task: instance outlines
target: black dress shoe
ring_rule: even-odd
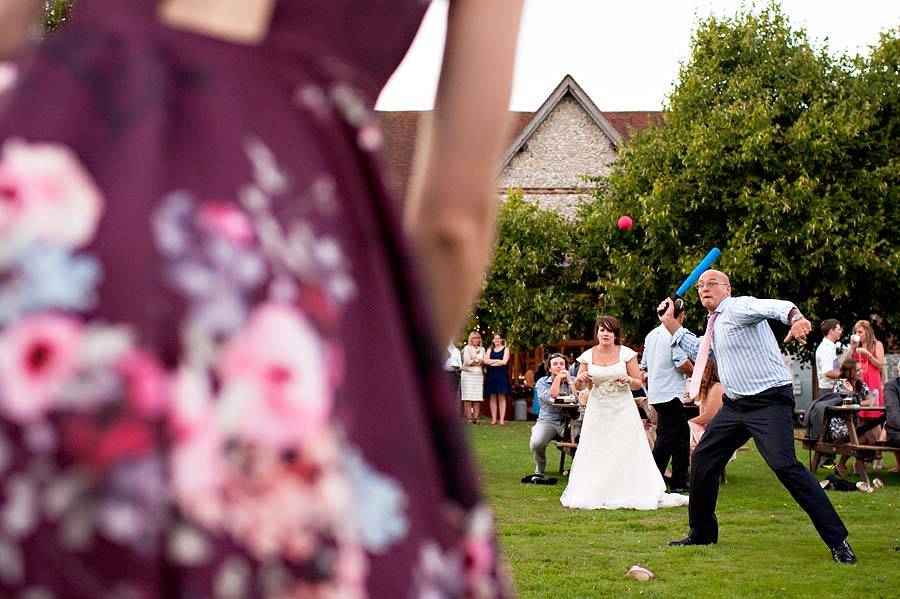
[[[848,542],[845,540],[842,544],[831,549],[834,561],[838,563],[847,564],[854,564],[858,561]]]
[[[692,537],[689,535],[681,539],[668,542],[668,546],[682,546],[701,545],[705,545],[714,544],[717,542],[713,540],[708,541],[706,540],[699,540]]]
[[[687,487],[673,487],[675,488],[671,488],[671,493],[686,494],[690,493],[689,492],[689,488]]]

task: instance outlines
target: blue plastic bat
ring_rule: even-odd
[[[675,316],[684,310],[684,304],[682,297],[700,277],[713,263],[717,259],[721,253],[719,249],[714,247],[708,253],[686,278],[674,295],[669,298],[673,301],[674,308],[673,312]],[[666,311],[662,310],[658,313],[661,315]]]

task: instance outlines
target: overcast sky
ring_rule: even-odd
[[[691,34],[699,18],[712,14],[732,16],[747,2],[740,0],[526,0],[518,47],[511,109],[523,111],[535,111],[565,75],[570,73],[603,111],[660,110],[677,77],[679,65],[689,57]],[[815,43],[827,46],[832,53],[866,53],[869,46],[876,44],[880,32],[900,26],[900,0],[783,0],[779,2],[794,28],[804,28]],[[446,25],[447,0],[435,0],[407,56],[382,93],[377,108],[383,110],[422,110],[431,108],[436,85]],[[756,5],[767,5],[765,1],[757,0]]]

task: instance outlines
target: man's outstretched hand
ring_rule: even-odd
[[[807,336],[812,329],[812,324],[804,317],[802,317],[791,324],[790,330],[784,340],[785,343],[795,340],[805,345]]]

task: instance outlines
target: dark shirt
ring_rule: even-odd
[[[900,379],[894,378],[886,383],[884,387],[884,405],[886,412],[886,421],[887,441],[890,446],[900,447]]]

